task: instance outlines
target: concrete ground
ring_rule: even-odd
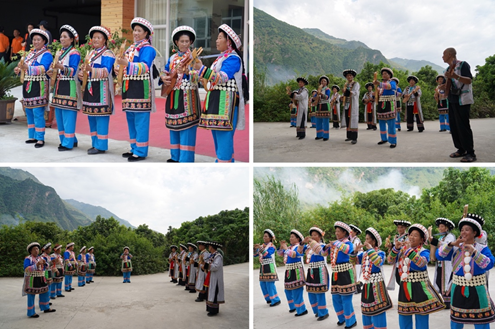
[[[366,130],[367,126],[364,122],[359,124],[358,143],[353,145],[349,142],[345,142],[346,136],[346,129],[330,129],[330,136],[329,141],[315,140],[316,130],[309,122],[306,132],[306,138],[302,140],[296,139],[296,128],[290,128],[290,122],[265,123],[260,121],[254,124],[254,140],[253,149],[255,162],[405,162],[441,162],[458,164],[460,159],[453,159],[448,156],[456,150],[453,144],[451,134],[447,132],[439,132],[439,121],[425,121],[425,131],[419,133],[416,129],[410,132],[406,132],[406,123],[401,123],[402,131],[397,132],[398,143],[395,149],[389,148],[389,144],[377,145],[380,140],[380,131]],[[477,162],[495,162],[495,150],[494,146],[495,138],[495,118],[488,118],[484,119],[475,119],[470,121],[474,136],[474,146],[477,157]]]
[[[303,293],[305,305],[308,310],[308,314],[300,317],[295,317],[293,313],[289,313],[288,305],[283,286],[285,269],[282,265],[277,268],[279,280],[276,284],[277,291],[282,303],[278,306],[274,307],[270,307],[265,301],[258,280],[259,270],[253,270],[254,290],[253,296],[254,314],[254,328],[262,329],[266,329],[315,328],[343,328],[336,325],[338,320],[332,305],[332,298],[330,292],[326,293],[326,299],[330,317],[322,321],[317,321],[310,306],[308,295],[306,291]],[[430,328],[450,328],[450,310],[443,310],[438,312],[431,314],[429,318]],[[398,287],[396,284],[396,290],[389,292],[394,307],[387,311],[387,328],[399,328],[397,308],[398,294]],[[360,304],[361,295],[354,295],[353,300],[353,305],[358,324],[355,328],[363,328],[362,323],[362,316]],[[495,293],[495,276],[490,274],[489,279],[490,294],[492,297]],[[392,266],[386,264],[384,268],[387,284],[392,271]],[[433,281],[434,273],[434,268],[429,266],[428,270],[431,282]],[[465,328],[473,328],[473,325],[466,325]]]
[[[36,312],[41,316],[36,319],[27,317],[27,297],[21,297],[22,278],[0,278],[0,329],[31,328],[53,329],[66,328],[74,329],[101,328],[137,328],[141,329],[154,328],[186,328],[190,329],[221,328],[249,328],[249,263],[244,263],[224,267],[225,293],[226,304],[220,304],[220,314],[214,317],[207,317],[205,302],[194,302],[197,295],[188,293],[184,288],[170,282],[168,272],[150,275],[131,276],[131,284],[122,284],[122,277],[94,277],[95,282],[83,287],[77,287],[77,276],[73,281],[75,290],[69,293],[64,293],[65,297],[52,300],[52,307],[57,312],[45,314],[39,311],[37,296],[36,300]]]

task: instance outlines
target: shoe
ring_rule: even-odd
[[[315,314],[315,317],[318,317],[318,314]]]
[[[49,305],[51,306],[52,304],[50,301]]]
[[[413,131],[413,129],[407,129],[408,133],[410,131]]]
[[[297,138],[300,140],[301,140],[305,138],[305,136],[301,137]]]
[[[209,317],[214,316],[218,315],[218,313],[213,313],[209,312],[208,314],[207,312],[207,316],[211,316]]]
[[[279,301],[273,304],[270,304],[270,307],[274,307],[280,305],[281,303],[281,301]]]
[[[40,316],[37,314],[33,314],[35,315],[30,316],[30,318],[37,318]]]
[[[94,281],[92,280],[89,282],[94,283]]]
[[[293,310],[289,310],[289,313],[293,313],[297,310],[295,309],[291,309]]]
[[[464,162],[473,162],[477,160],[476,156],[468,154],[466,155],[459,161]]]
[[[463,157],[467,155],[467,152],[462,152],[462,153],[458,151],[455,151],[457,152],[451,153],[449,157],[452,158],[456,158]]]
[[[420,130],[417,132],[421,133],[425,130]]]
[[[391,143],[390,148],[395,148],[396,146],[396,144],[392,144]]]
[[[195,302],[204,302],[204,299],[197,298],[196,300],[195,298]]]
[[[401,128],[396,129],[399,131],[401,131]],[[375,128],[374,130],[376,130]]]
[[[74,290],[76,289],[71,287],[70,290]]]
[[[168,159],[167,162],[173,163],[177,163],[180,161],[176,161],[172,159]]]
[[[329,316],[329,314],[327,314],[323,316],[317,318],[317,321],[322,321],[328,318]]]
[[[373,131],[376,131],[377,129],[378,128],[373,128]],[[399,129],[398,129],[399,131],[401,130]]]
[[[322,139],[322,137],[315,137],[315,141],[316,140]]]
[[[376,144],[381,145],[386,143],[389,141],[382,141],[384,140],[380,141]]]
[[[49,310],[45,310],[44,313],[48,313],[55,312],[57,311],[54,309],[47,309]]]
[[[350,138],[346,138],[345,141],[351,141],[351,139]]]
[[[126,281],[123,281],[123,283],[126,283]]]
[[[353,140],[352,139],[351,144],[356,144],[357,142],[357,140]]]
[[[103,150],[99,150],[95,148],[92,148],[87,151],[87,152],[89,155],[102,154],[106,152],[106,151]]]
[[[440,128],[439,132],[443,132],[447,130],[441,129]]]
[[[337,322],[337,325],[340,326],[344,325],[345,323],[345,321],[339,322],[341,321]]]
[[[371,130],[373,128],[368,128],[365,130]]]
[[[74,142],[76,143],[73,143],[73,147],[78,147],[78,142]]]
[[[56,299],[56,297],[50,297],[50,299]]]
[[[24,142],[28,144],[33,144],[37,142],[39,140],[35,139],[29,139]],[[36,313],[35,315],[37,315]]]
[[[40,148],[44,146],[45,144],[45,142],[43,141],[39,141],[33,146],[36,148]],[[39,143],[40,142],[42,143]]]
[[[71,290],[64,290],[67,292],[71,292]]]
[[[271,304],[271,301],[266,301],[267,304]]]
[[[122,156],[122,157],[127,158],[131,157],[132,155],[133,157],[133,153],[131,152],[125,152],[127,153],[123,153]]]
[[[71,151],[72,149],[62,146],[59,146],[58,149],[58,151]]]
[[[145,158],[147,157],[142,157],[133,155],[133,156],[128,157],[128,162],[135,162],[139,161],[147,159]]]
[[[344,329],[349,329],[354,327],[357,326],[357,320],[355,323],[350,326],[345,326]]]
[[[323,138],[323,141],[328,141],[330,139],[328,138]]]
[[[131,283],[131,281],[127,281],[127,283]]]
[[[62,295],[57,295],[57,298],[61,297],[65,297],[65,296],[61,294]]]
[[[196,293],[196,291],[194,290],[190,290],[189,293]]]
[[[297,314],[294,315],[297,317],[302,316],[308,314],[308,310],[306,310],[300,314],[295,313]]]

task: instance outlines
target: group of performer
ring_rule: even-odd
[[[58,151],[69,151],[78,146],[78,140],[75,134],[77,115],[80,111],[88,116],[92,146],[86,153],[93,155],[105,153],[108,149],[109,123],[110,117],[114,112],[114,91],[122,92],[122,109],[126,114],[131,149],[121,155],[129,161],[140,161],[148,157],[150,113],[156,111],[154,79],[159,78],[164,92],[167,97],[165,109],[165,124],[170,131],[171,157],[167,162],[194,162],[197,126],[212,131],[217,158],[215,162],[234,162],[234,134],[236,129],[243,130],[245,126],[244,104],[248,97],[248,89],[244,65],[240,50],[242,44],[239,36],[226,23],[218,27],[217,49],[221,52],[210,68],[204,66],[198,56],[201,50],[191,50],[197,34],[192,27],[179,25],[172,33],[173,46],[179,50],[168,60],[163,72],[159,73],[154,64],[156,50],[152,45],[153,25],[144,18],[136,17],[131,21],[134,43],[124,51],[125,43],[121,49],[122,55],[118,56],[107,47],[111,40],[111,31],[103,26],[94,26],[89,31],[92,49],[83,60],[77,46],[81,37],[71,25],[63,25],[60,29],[60,42],[63,48],[53,56],[47,46],[50,39],[46,31],[32,28],[30,35],[34,46],[21,60],[15,70],[23,83],[23,102],[28,122],[28,143],[32,143],[37,149],[45,145],[45,121],[44,114],[50,102],[50,90],[54,90],[51,104],[55,109],[60,141]],[[201,107],[198,89],[200,81],[207,92],[205,106]],[[114,74],[118,77],[116,89],[114,85]]]
[[[62,283],[65,277],[64,291],[69,292],[73,291],[72,282],[73,275],[78,274],[78,286],[82,287],[93,282],[93,276],[95,272],[96,265],[94,253],[94,247],[86,248],[86,246],[82,247],[78,256],[75,256],[73,242],[66,245],[65,252],[61,254],[61,245],[57,244],[52,247],[52,243],[48,243],[42,247],[38,242],[32,242],[27,247],[28,256],[24,259],[24,275],[22,295],[28,295],[27,306],[27,316],[33,318],[38,318],[39,316],[35,311],[35,295],[39,295],[39,309],[45,313],[55,312],[56,310],[51,308],[52,303],[49,301],[58,298],[66,297],[62,293]]]
[[[485,221],[480,215],[466,213],[458,224],[460,235],[457,239],[452,232],[456,224],[447,218],[437,218],[435,222],[438,228],[439,234],[432,234],[432,227],[426,228],[420,224],[412,224],[404,220],[394,220],[398,232],[393,241],[387,236],[384,249],[379,231],[371,227],[365,230],[366,235],[363,244],[357,237],[362,231],[355,225],[351,225],[338,221],[334,223],[335,240],[324,243],[325,232],[317,227],[311,227],[307,237],[295,229],[291,230],[289,242],[281,241],[277,251],[275,233],[269,229],[264,230],[263,243],[254,245],[254,256],[259,258],[260,264],[259,280],[265,300],[272,307],[281,304],[275,284],[278,279],[275,254],[283,256],[286,267],[284,278],[284,288],[290,311],[297,317],[308,314],[303,297],[303,290],[305,285],[313,313],[319,322],[329,317],[326,302],[326,291],[331,290],[333,306],[337,316],[339,326],[345,324],[345,328],[355,327],[357,323],[351,298],[360,284],[362,322],[364,328],[387,328],[386,311],[393,307],[388,290],[395,290],[395,283],[399,284],[398,303],[399,327],[404,329],[413,327],[413,314],[417,328],[429,328],[429,315],[444,309],[450,309],[451,328],[463,328],[465,324],[474,324],[475,328],[489,328],[491,322],[495,322],[495,307],[488,291],[488,272],[494,265],[495,259],[486,243],[486,233],[482,228]],[[387,262],[393,266],[390,282],[386,285],[382,266]],[[431,259],[435,264],[435,278],[433,284],[429,280],[427,266]],[[331,274],[327,267],[327,256],[331,256]]]
[[[168,257],[169,261],[169,272],[170,282],[177,283],[177,286],[184,286],[186,291],[190,293],[198,293],[195,302],[206,302],[206,309],[208,316],[214,316],[218,314],[220,304],[225,303],[224,292],[223,267],[223,260],[224,254],[222,250],[222,245],[216,242],[198,241],[195,244],[190,242],[185,245],[180,243],[179,248],[175,245],[170,246],[171,252]]]
[[[320,77],[318,90],[312,90],[311,95],[305,86],[309,83],[305,77],[296,78],[300,89],[292,91],[287,86],[287,93],[292,98],[289,106],[291,110],[291,127],[297,126],[297,138],[302,139],[306,137],[306,124],[308,113],[308,107],[310,107],[311,128],[316,128],[316,135],[315,140],[329,141],[330,120],[334,129],[346,128],[347,132],[345,141],[350,141],[352,145],[357,143],[358,133],[360,84],[355,79],[357,72],[352,69],[347,69],[342,72],[346,80],[341,94],[339,85],[334,85],[329,89],[329,78],[324,75]],[[407,131],[414,131],[414,121],[419,132],[424,131],[424,120],[421,105],[421,89],[418,84],[419,80],[414,74],[407,77],[408,85],[403,92],[399,86],[399,79],[393,76],[393,71],[386,67],[381,69],[381,77],[380,82],[375,74],[375,80],[365,84],[366,91],[361,100],[364,105],[364,119],[367,124],[367,130],[377,130],[377,118],[381,139],[379,145],[389,143],[391,148],[395,148],[397,144],[397,131],[401,131],[401,115],[402,103],[405,103]],[[438,86],[434,91],[440,117],[440,132],[449,131],[449,122],[447,97],[442,87],[446,82],[445,75],[437,75]]]

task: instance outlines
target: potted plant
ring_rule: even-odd
[[[15,105],[16,98],[9,93],[11,89],[20,85],[21,85],[20,79],[15,75],[14,70],[18,62],[13,62],[9,64],[5,63],[4,58],[0,62],[0,123],[10,123],[14,115]]]

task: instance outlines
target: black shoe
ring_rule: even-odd
[[[28,144],[33,144],[37,142],[39,140],[35,139],[29,139],[24,142]],[[37,315],[36,313],[35,315]]]
[[[371,130],[373,128],[368,128],[365,130]]]
[[[128,157],[128,162],[135,162],[139,161],[147,159],[145,158],[147,157],[142,157],[133,155],[133,156]]]
[[[64,290],[67,292],[71,292],[71,290]]]
[[[323,138],[323,141],[328,141],[330,139],[328,138]]]
[[[447,130],[441,129],[440,128],[439,132],[443,132]]]
[[[51,306],[52,304],[50,301],[49,305]]]
[[[123,281],[123,283],[126,283],[126,281]]]
[[[122,157],[127,158],[131,157],[132,155],[133,157],[133,153],[131,152],[125,152],[127,153],[123,153],[122,156]]]
[[[324,138],[322,137],[315,137],[315,140],[318,140]]]
[[[61,294],[62,295],[57,295],[58,299],[60,297],[65,297],[65,296]]]
[[[399,131],[401,131],[401,128],[396,129]],[[375,128],[375,130],[376,130],[376,129]]]
[[[407,129],[408,133],[410,131],[413,131],[413,129]]]
[[[315,317],[318,317],[318,314],[315,314]]]
[[[328,312],[326,315],[322,316],[317,318],[317,321],[322,321],[328,318],[329,316]]]
[[[271,304],[271,301],[266,301],[267,304]]]
[[[45,144],[45,142],[43,141],[39,141],[33,146],[36,148],[40,148],[44,146]],[[42,143],[39,143],[40,142]]]
[[[167,162],[173,163],[177,163],[180,161],[176,161],[172,159],[168,159]]]
[[[73,143],[73,147],[78,147],[78,142],[74,142],[76,143]]]
[[[345,323],[345,321],[339,322],[341,321],[337,322],[337,325],[340,326],[344,325]]]
[[[424,130],[420,130],[417,132],[421,133],[425,130],[423,129]]]
[[[50,297],[50,299],[56,299],[56,297]]]
[[[71,287],[70,290],[74,290],[76,289]]]
[[[89,155],[102,154],[106,152],[106,151],[103,150],[99,150],[95,148],[92,148],[87,151],[87,152]]]
[[[48,313],[55,312],[57,311],[54,309],[47,309],[49,310],[45,310],[44,313]]]
[[[213,313],[209,312],[208,314],[207,312],[207,316],[211,316],[209,317],[214,316],[218,315],[218,313]]]
[[[280,305],[281,303],[281,301],[279,301],[273,304],[270,304],[270,307],[274,307]]]
[[[376,144],[381,145],[386,143],[389,141],[382,141],[384,140],[380,141]]]
[[[126,282],[129,283],[131,283],[131,281]]]
[[[297,138],[300,140],[301,140],[305,138],[305,136],[301,137]]]
[[[289,313],[292,313],[296,311],[296,309],[291,309],[293,310],[289,310]]]
[[[345,141],[351,141],[351,139],[350,138],[346,138]]]
[[[352,139],[351,144],[356,144],[357,142],[357,140],[353,140]]]
[[[195,302],[204,302],[204,299],[197,298],[196,300],[195,298]]]
[[[390,148],[395,148],[396,146],[396,144],[392,144],[391,143]]]
[[[30,316],[30,318],[37,318],[40,316],[37,314],[33,314],[35,315]]]
[[[346,326],[343,328],[348,329],[353,328],[353,327],[357,326],[357,321],[352,325],[350,326]]]
[[[308,310],[306,310],[300,314],[295,313],[297,314],[294,315],[297,317],[302,316],[308,314]]]
[[[58,149],[58,151],[71,151],[72,149],[62,146],[59,146]]]
[[[196,293],[196,291],[194,290],[190,290],[189,293]]]

